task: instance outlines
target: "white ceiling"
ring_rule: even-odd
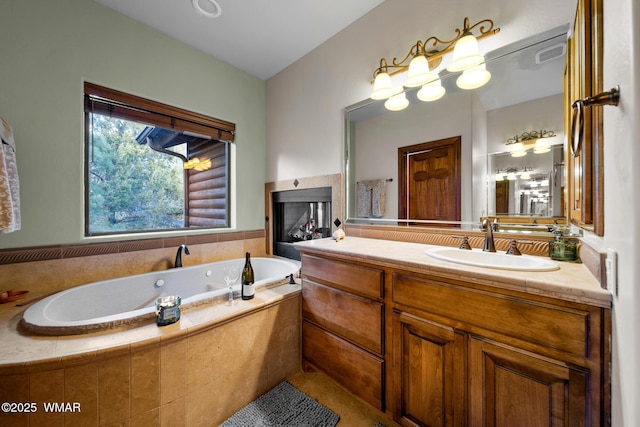
[[[217,0],[221,13],[218,18],[209,18],[197,13],[190,0],[95,0],[102,4],[230,64],[265,81],[302,57],[384,1],[380,0]],[[209,0],[200,0],[203,10],[216,12]]]

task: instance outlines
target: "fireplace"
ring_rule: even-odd
[[[300,255],[293,243],[300,241],[330,237],[332,233],[331,220],[332,216],[332,187],[326,187],[311,188],[272,192],[273,220],[273,254],[300,261]]]

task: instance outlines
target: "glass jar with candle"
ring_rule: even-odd
[[[167,296],[156,299],[156,324],[159,326],[163,326],[175,323],[180,319],[181,309],[180,307],[181,303],[181,296]]]

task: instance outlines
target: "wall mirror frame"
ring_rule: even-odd
[[[604,235],[603,126],[603,115],[602,108],[589,108],[584,111],[584,130],[580,152],[574,156],[569,149],[566,156],[567,170],[567,180],[568,218],[571,223],[582,229],[588,230],[600,236]],[[578,0],[572,36],[568,42],[568,59],[564,74],[565,94],[565,129],[569,129],[571,125],[573,102],[602,92],[603,66],[603,9],[602,0]]]
[[[470,91],[458,89],[455,84],[457,74],[444,71],[439,74],[447,93],[440,100],[429,103],[417,101],[414,90],[406,92],[411,105],[406,109],[398,112],[384,110],[384,101],[365,100],[345,108],[344,165],[345,187],[345,216],[347,224],[409,226],[465,230],[478,230],[482,217],[495,216],[495,171],[491,170],[490,155],[509,151],[505,143],[509,137],[529,131],[551,130],[557,135],[553,144],[565,146],[565,84],[562,79],[565,73],[568,25],[508,45],[486,54],[486,65],[493,78],[484,87]],[[460,202],[462,213],[460,221],[438,220],[419,220],[398,216],[398,167],[397,152],[399,148],[460,135],[462,142],[461,181]],[[562,206],[553,211],[551,215],[535,215],[532,219],[521,215],[504,215],[499,220],[509,231],[548,236],[554,225],[566,225],[568,220],[564,188],[559,197],[563,199]],[[387,180],[386,211],[384,215],[376,218],[359,216],[357,209],[357,182],[379,179]],[[508,112],[519,109],[518,113]]]

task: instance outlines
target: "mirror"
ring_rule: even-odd
[[[486,54],[486,68],[493,76],[487,85],[475,90],[460,90],[455,83],[458,73],[439,72],[446,91],[444,97],[434,102],[421,102],[416,97],[417,90],[407,90],[410,106],[398,113],[384,109],[384,101],[367,100],[347,108],[345,118],[345,194],[347,222],[395,225],[409,223],[437,226],[476,227],[484,216],[504,216],[503,222],[531,216],[557,223],[566,223],[562,188],[563,130],[563,75],[566,53],[567,25],[509,45]],[[460,136],[460,220],[437,220],[417,221],[413,218],[401,218],[399,206],[403,192],[398,191],[399,175],[398,149]],[[535,170],[536,179],[554,175],[552,199],[543,206],[542,199],[519,196],[532,186],[523,180],[509,187],[506,212],[496,212],[496,171],[509,168],[511,159],[514,168]],[[554,132],[556,136],[548,141],[555,148],[545,155],[529,153],[515,162],[508,152],[507,140],[523,133],[544,130]],[[363,215],[358,206],[362,202],[363,182],[369,185],[374,182],[386,182],[384,210],[376,215]]]
[[[488,171],[496,171],[494,175],[489,177],[489,192],[488,209],[489,215],[511,220],[529,218],[533,222],[540,218],[562,219],[564,215],[563,202],[564,174],[564,151],[561,143],[550,146],[548,152],[539,154],[529,153],[522,157],[512,157],[510,153],[496,153],[488,155]]]

